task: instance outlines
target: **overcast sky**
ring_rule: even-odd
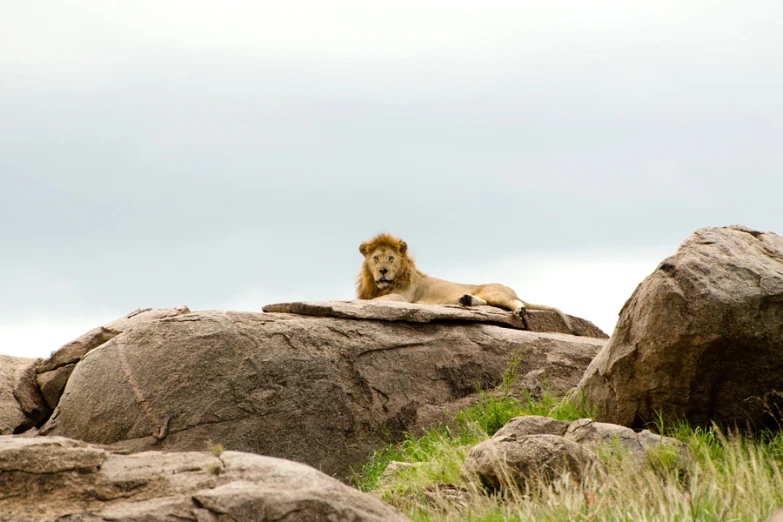
[[[464,282],[501,282],[513,286],[524,300],[553,305],[591,320],[610,333],[619,310],[636,285],[698,227],[739,224],[783,234],[783,4],[779,1],[414,1],[387,3],[359,1],[21,1],[0,1],[0,354],[41,357],[87,330],[139,308],[187,305],[194,309],[258,310],[271,301],[350,299],[361,260],[357,245],[383,230],[405,238],[424,273]]]

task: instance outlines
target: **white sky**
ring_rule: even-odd
[[[524,300],[554,305],[611,331],[618,310],[637,284],[692,231],[700,227],[739,224],[781,233],[780,195],[783,191],[783,31],[783,4],[776,1],[739,2],[427,1],[384,4],[357,2],[40,1],[0,2],[0,353],[42,357],[83,332],[138,308],[180,306],[255,310],[272,301],[350,298],[359,264],[358,243],[384,230],[404,237],[425,273],[466,282],[500,281],[513,286]]]

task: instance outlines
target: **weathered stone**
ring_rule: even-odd
[[[398,478],[402,471],[419,468],[424,464],[421,462],[413,462],[415,463],[396,461],[389,461],[386,467],[378,478],[380,484],[383,485],[391,483]]]
[[[76,364],[74,363],[58,367],[53,370],[40,373],[36,376],[36,381],[41,394],[50,410],[56,407],[65,386]]]
[[[187,314],[191,311],[185,306],[177,308],[137,310],[104,326],[97,327],[64,345],[36,367],[38,385],[49,408],[55,408],[73,369],[85,354],[102,345],[118,335],[123,331],[135,325],[150,321]]]
[[[71,365],[77,362],[89,351],[103,344],[120,333],[120,331],[108,329],[102,326],[93,329],[64,345],[59,349],[52,353],[50,357],[43,362],[37,369],[38,373],[42,373],[50,371],[66,365]]]
[[[495,433],[495,437],[512,436],[517,439],[529,435],[537,435],[546,434],[563,436],[570,425],[568,421],[557,420],[547,417],[530,415],[526,416],[516,417],[510,420],[499,430]]]
[[[492,489],[518,487],[522,489],[552,482],[558,477],[567,472],[574,481],[581,482],[587,473],[597,469],[603,470],[604,466],[596,454],[591,450],[561,436],[548,434],[518,436],[508,433],[500,436],[496,435],[478,444],[471,449],[464,463],[462,472],[464,477],[469,480],[474,476],[484,485]]]
[[[549,370],[561,376],[562,388],[551,390],[559,394],[574,386],[605,340],[584,337],[529,332],[482,324],[446,324],[324,318],[272,313],[200,312],[136,325],[84,357],[71,375],[57,410],[40,432],[71,437],[134,451],[153,449],[188,450],[204,448],[208,440],[222,443],[226,448],[288,458],[346,477],[352,468],[365,462],[369,451],[386,445],[389,433],[395,436],[417,430],[434,420],[433,410],[442,410],[477,390],[500,383],[510,357],[523,354],[516,373],[535,386],[544,386]],[[572,361],[571,367],[561,365],[565,358]]]
[[[23,374],[25,369],[35,363],[35,359],[22,358],[4,355],[0,355],[0,435],[16,433],[32,425],[31,419],[26,415],[14,394],[18,381],[19,376]]]
[[[724,426],[779,427],[783,394],[783,238],[771,233],[763,233],[738,226],[700,229],[683,242],[676,254],[663,261],[652,274],[643,281],[623,307],[613,336],[591,364],[578,386],[586,399],[596,407],[598,420],[639,428],[656,421],[658,417],[686,419],[693,426],[707,426],[714,422]]]
[[[191,310],[186,306],[171,308],[156,308],[138,309],[121,318],[108,323],[105,328],[121,332],[126,330],[131,327],[145,322],[162,319],[181,316],[191,313]]]
[[[25,425],[19,427],[22,431],[33,426],[39,426],[48,418],[52,411],[41,392],[37,383],[37,368],[42,363],[43,359],[37,359],[33,363],[17,368],[15,375],[15,385],[13,393],[22,411],[29,420]]]
[[[647,464],[650,460],[650,452],[654,452],[664,447],[671,449],[675,454],[682,465],[689,459],[689,449],[687,445],[675,439],[654,434],[648,430],[638,432],[626,427],[607,423],[595,422],[590,419],[580,419],[570,423],[564,437],[585,446],[601,455],[629,458],[640,464]]]
[[[23,438],[3,435],[0,439],[0,520],[19,522],[70,520],[82,522],[114,521],[121,522],[161,522],[174,520],[254,522],[284,520],[292,522],[322,520],[348,520],[359,522],[403,521],[407,519],[395,509],[310,467],[281,459],[228,451],[217,457],[205,452],[168,453],[164,452],[148,452],[131,455],[112,454],[101,448],[59,437]]]
[[[265,305],[262,310],[269,313],[289,313],[312,316],[370,320],[401,321],[419,323],[446,322],[468,323],[477,322],[540,332],[550,332],[571,333],[559,315],[554,312],[529,310],[524,320],[506,310],[490,306],[467,307],[452,305],[427,305],[387,301],[356,300],[351,301],[299,302]],[[609,338],[606,334],[590,322],[580,318],[569,316],[573,326],[579,335],[601,338]]]
[[[83,442],[60,437],[33,438],[4,436],[0,436],[0,473],[13,472],[21,472],[35,474],[49,474],[67,471],[85,471],[96,470],[103,464],[107,454],[105,450],[87,444]],[[13,487],[0,488],[0,498],[7,496],[13,496]]]

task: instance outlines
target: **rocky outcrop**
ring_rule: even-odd
[[[540,416],[522,416],[510,420],[490,438],[471,448],[463,466],[463,475],[468,479],[475,477],[479,482],[492,489],[513,486],[524,488],[529,481],[549,483],[567,471],[575,481],[581,482],[585,474],[591,470],[605,472],[604,459],[625,460],[640,469],[644,466],[654,467],[664,460],[667,465],[685,466],[690,457],[688,446],[675,439],[654,434],[646,430],[638,433],[626,427],[583,419],[571,422],[557,420]]]
[[[59,437],[36,437],[0,436],[0,521],[35,522],[66,520],[77,522],[96,522],[108,520],[119,522],[190,520],[195,521],[238,521],[249,522],[276,521],[307,522],[323,520],[348,520],[359,522],[404,521],[408,519],[395,509],[308,466],[280,459],[230,451],[169,453],[149,452],[130,455],[115,454],[103,448]]]
[[[682,243],[676,254],[662,262],[652,274],[641,283],[622,309],[613,336],[588,369],[579,386],[586,399],[596,406],[598,420],[639,428],[656,421],[659,416],[685,419],[695,426],[708,426],[712,421],[725,426],[780,427],[783,384],[783,237],[738,226],[700,229]]]
[[[292,313],[302,315],[367,320],[400,321],[419,323],[484,323],[539,332],[548,332],[571,333],[560,315],[554,312],[529,310],[523,319],[508,311],[490,306],[467,307],[452,305],[426,305],[387,301],[357,300],[352,301],[300,302],[272,304],[263,307],[263,312],[276,313]],[[600,338],[609,337],[591,322],[574,316],[568,316],[577,335]]]
[[[369,451],[384,446],[392,437],[418,429],[437,419],[434,412],[442,412],[477,391],[499,383],[511,357],[522,354],[517,370],[521,382],[533,392],[544,388],[560,394],[574,386],[605,340],[552,333],[536,333],[484,324],[350,319],[277,313],[199,312],[136,324],[84,356],[72,372],[56,410],[40,433],[61,435],[132,451],[202,449],[210,439],[231,449],[293,459],[345,478],[353,467],[365,463]]]
[[[76,364],[90,351],[102,345],[132,326],[157,319],[182,315],[190,313],[189,308],[183,307],[163,309],[139,309],[127,315],[104,326],[98,327],[86,333],[75,340],[64,345],[36,367],[37,381],[38,386],[49,408],[54,408],[57,404],[67,381]]]

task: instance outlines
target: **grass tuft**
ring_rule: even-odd
[[[210,463],[207,469],[212,474],[218,476],[222,473],[223,469],[222,463],[218,461],[219,462],[214,462]]]
[[[208,445],[208,451],[214,456],[218,458],[220,457],[225,450],[224,446],[222,444],[209,442]]]

